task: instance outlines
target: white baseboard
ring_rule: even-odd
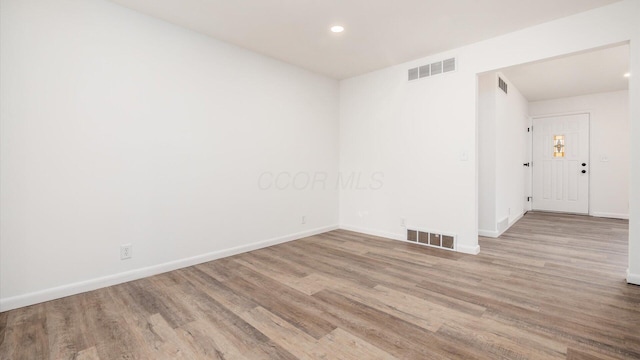
[[[333,225],[261,241],[232,248],[220,250],[204,254],[138,269],[60,286],[43,290],[6,298],[0,298],[0,312],[6,311],[39,303],[77,294],[123,283],[171,271],[230,256],[263,248],[338,229],[338,225]]]
[[[628,271],[630,270],[627,270],[627,275],[626,279],[627,283],[636,285],[640,285],[640,274],[633,274]]]
[[[619,219],[629,219],[629,214],[610,213],[602,212],[593,212],[589,215],[596,217],[610,218]]]
[[[500,233],[496,230],[485,230],[479,229],[478,231],[478,235],[480,236],[487,237],[496,238],[500,236]]]
[[[476,255],[480,253],[480,246],[478,245],[472,246],[457,244],[457,251],[463,253],[469,254]]]
[[[347,225],[339,225],[339,228],[345,230],[356,232],[368,235],[381,237],[396,240],[404,240],[404,234],[398,234],[371,229],[363,228]]]
[[[361,228],[348,225],[340,225],[339,228],[345,230],[352,231],[368,235],[382,237],[384,238],[406,242],[404,234],[398,234],[372,229]],[[479,245],[473,246],[468,246],[456,244],[456,249],[455,251],[463,253],[477,255],[480,251]]]
[[[523,216],[524,216],[526,212],[522,212],[515,217],[513,221],[509,222],[508,228],[504,230],[506,231],[507,230],[516,223],[520,220],[521,220]]]
[[[523,212],[518,215],[513,221],[509,222],[507,226],[503,231],[491,230],[485,230],[479,229],[478,231],[478,235],[481,236],[486,237],[497,238],[507,231],[511,226],[517,222],[523,217],[525,213]]]

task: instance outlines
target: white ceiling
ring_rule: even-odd
[[[620,0],[111,0],[122,5],[271,57],[338,79],[350,77],[433,54],[615,2]],[[347,29],[341,34],[330,33],[329,28],[336,24],[342,25]]]
[[[623,75],[629,71],[629,45],[620,46],[572,55],[560,58],[502,69],[501,71],[518,89],[529,101],[536,101],[628,89],[628,80]]]

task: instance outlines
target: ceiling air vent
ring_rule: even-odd
[[[508,92],[508,86],[507,84],[502,78],[498,77],[499,80],[498,83],[499,88],[503,90],[506,95]]]
[[[432,77],[435,75],[456,71],[457,69],[457,63],[456,58],[450,58],[445,60],[436,62],[429,64],[413,68],[408,70],[408,80],[410,81],[428,77]]]
[[[416,67],[408,70],[408,79],[409,81],[418,79],[419,77],[419,68]]]

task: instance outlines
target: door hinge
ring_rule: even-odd
[[[530,196],[528,197],[527,198],[527,202],[530,202],[532,199],[532,197]]]
[[[530,132],[531,130],[531,128],[527,128],[527,132]]]

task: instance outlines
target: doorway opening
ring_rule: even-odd
[[[513,225],[527,212],[532,210],[586,215],[628,220],[629,208],[630,119],[629,114],[628,78],[624,76],[629,70],[629,44],[625,43],[542,61],[505,68],[478,75],[478,227],[480,236],[498,237]]]

